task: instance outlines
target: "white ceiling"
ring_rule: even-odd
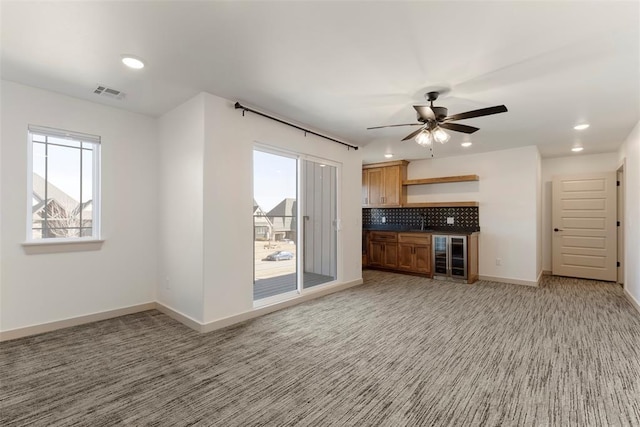
[[[482,1],[364,2],[273,2],[100,1],[66,2],[2,1],[2,78],[149,115],[161,115],[203,90],[284,117],[345,141],[363,146],[364,162],[384,161],[383,154],[390,151],[397,158],[415,159],[428,157],[430,153],[411,141],[399,142],[414,127],[366,130],[370,126],[415,122],[414,104],[425,104],[424,93],[429,89],[444,87],[450,90],[436,102],[451,114],[505,103],[510,112],[458,122],[482,128],[471,136],[472,148],[460,148],[464,135],[454,132],[448,144],[436,147],[437,158],[537,144],[543,157],[567,156],[575,143],[585,146],[584,154],[615,151],[640,118],[640,2],[535,1],[489,2]],[[98,83],[124,91],[127,98],[118,102],[92,94]],[[148,66],[136,72],[119,63],[125,52],[142,57]],[[583,132],[573,131],[573,125],[585,121],[592,126]]]

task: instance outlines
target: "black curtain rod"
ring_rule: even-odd
[[[277,118],[258,111],[252,109],[241,105],[238,101],[235,104],[235,109],[243,109],[243,116],[246,111],[248,111],[270,119],[298,129],[304,131],[305,133],[309,133],[329,140],[346,146],[350,149],[358,150],[358,146],[351,145],[346,143],[324,135],[315,132]]]

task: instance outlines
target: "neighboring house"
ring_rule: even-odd
[[[279,240],[288,239],[296,241],[296,235],[297,223],[296,219],[297,205],[297,201],[292,198],[285,198],[267,214],[269,219],[273,225],[274,239]]]
[[[270,240],[273,235],[273,225],[267,215],[264,211],[257,203],[254,198],[253,203],[254,233],[254,240]]]
[[[49,182],[47,186],[45,179],[34,172],[33,176],[32,213],[32,238],[74,237],[91,235],[92,217],[92,200],[87,201],[81,204],[65,192]]]

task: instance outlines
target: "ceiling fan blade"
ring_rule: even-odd
[[[403,137],[402,141],[408,140],[414,137],[427,127],[427,125],[424,125],[424,126],[408,135],[404,138]]]
[[[418,112],[419,116],[426,121],[429,120],[435,120],[435,115],[433,111],[430,107],[426,106],[414,105],[414,109]]]
[[[444,119],[446,121],[450,121],[466,119],[484,116],[500,113],[507,112],[506,106],[502,105],[475,110],[474,110],[449,116]]]
[[[474,127],[466,125],[454,123],[440,123],[439,126],[440,127],[454,131],[470,134],[475,132],[479,130],[479,128]]]
[[[371,127],[367,128],[367,130],[377,129],[393,127],[412,126],[416,126],[423,125],[423,123],[411,123],[409,124],[405,124],[387,125],[383,126]]]

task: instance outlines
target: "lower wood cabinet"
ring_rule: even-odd
[[[429,274],[431,273],[431,246],[407,244],[398,244],[398,269],[416,273]]]
[[[421,233],[398,233],[398,270],[430,275],[431,273],[431,234]]]
[[[423,233],[403,233],[383,231],[369,231],[367,261],[368,266],[422,274],[431,276],[431,234]]]
[[[375,267],[379,267],[393,269],[397,269],[398,255],[397,233],[395,232],[372,231],[369,236],[368,265]]]
[[[364,237],[363,247],[367,248],[367,252],[363,259],[363,266],[416,274],[433,277],[433,271],[432,260],[434,255],[432,249],[432,234],[423,232],[368,231]],[[473,283],[478,280],[478,232],[467,234],[467,253],[466,257],[467,267],[467,283]]]
[[[397,243],[391,243],[372,241],[369,245],[370,249],[368,263],[372,266],[376,266],[397,269],[398,247]]]

